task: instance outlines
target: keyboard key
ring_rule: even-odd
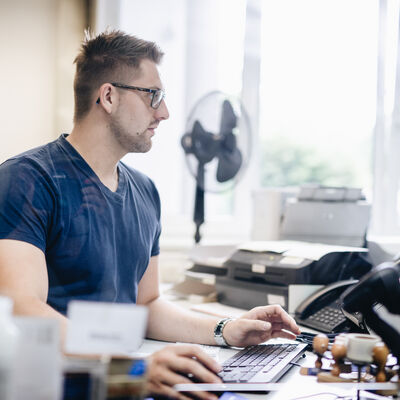
[[[223,370],[218,374],[224,382],[247,382],[253,378],[258,373],[266,374],[265,379],[269,380],[275,375],[275,371],[271,377],[269,372],[273,369],[278,372],[282,369],[287,367],[288,363],[298,354],[298,346],[304,347],[304,345],[294,344],[275,344],[271,345],[259,345],[246,348],[240,351],[223,363]],[[292,352],[295,352],[293,357],[290,356]]]

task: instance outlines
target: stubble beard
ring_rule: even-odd
[[[151,149],[152,145],[151,139],[147,135],[147,130],[144,132],[130,132],[121,125],[117,119],[112,119],[110,123],[110,128],[111,132],[115,139],[123,149],[130,153],[146,153]]]

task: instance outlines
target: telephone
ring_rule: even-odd
[[[322,332],[329,333],[348,331],[350,330],[360,332],[361,329],[343,315],[339,302],[340,296],[347,288],[356,284],[358,280],[346,280],[335,282],[328,285],[314,293],[302,302],[297,308],[295,312],[295,319],[298,324],[315,329]]]

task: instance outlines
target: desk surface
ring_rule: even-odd
[[[268,393],[241,393],[241,395],[247,399],[259,400],[263,399],[274,400],[302,400],[333,400],[341,396],[345,397],[347,400],[356,399],[356,389],[351,387],[347,388],[338,388],[335,384],[319,383],[316,381],[316,377],[300,375],[298,366],[294,366],[278,381],[283,385],[276,391],[272,391]],[[235,354],[238,350],[226,348],[218,348],[216,345],[211,354],[208,349],[215,346],[203,346],[205,351],[214,357],[220,364],[230,357]],[[146,339],[136,354],[142,356],[148,355],[171,343],[149,340]],[[312,367],[313,368],[316,356],[311,352],[306,352],[306,357],[299,360],[298,365]],[[174,299],[169,296],[162,296],[166,299],[187,309],[192,308],[193,303],[187,300],[178,299]],[[361,392],[368,396],[363,399],[387,399],[385,397],[371,394],[366,392]],[[235,317],[241,315],[244,310],[237,309],[236,314],[231,306],[229,311]],[[286,339],[272,339],[267,343],[284,343],[289,341]],[[306,327],[304,331],[314,331]]]
[[[351,387],[347,388],[337,387],[335,384],[321,383],[316,382],[316,377],[300,375],[298,366],[293,366],[278,382],[282,384],[277,391],[272,391],[268,393],[241,393],[239,394],[247,399],[254,400],[268,399],[269,400],[296,400],[302,398],[302,400],[314,399],[321,400],[334,400],[338,396],[342,396],[349,400],[353,398],[356,399],[356,389]],[[139,350],[135,355],[146,356],[158,350],[171,343],[162,342],[151,340],[145,340]],[[237,350],[225,348],[219,348],[216,346],[212,353],[216,360],[221,363],[234,354]],[[307,352],[305,358],[301,358],[298,363],[301,365],[313,367],[315,357],[313,353]],[[367,393],[364,394],[369,396],[363,399],[386,399],[384,397]],[[285,339],[273,339],[267,343],[280,343],[285,342]],[[204,350],[209,353],[210,346],[204,346]]]

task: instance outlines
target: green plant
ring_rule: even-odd
[[[296,143],[289,143],[281,138],[273,140],[267,140],[262,143],[261,172],[261,180],[262,186],[288,186],[299,185],[309,183],[315,183],[330,186],[349,186],[357,184],[357,178],[355,170],[350,161],[342,158],[336,154],[334,157],[329,158],[318,152],[316,148]]]

